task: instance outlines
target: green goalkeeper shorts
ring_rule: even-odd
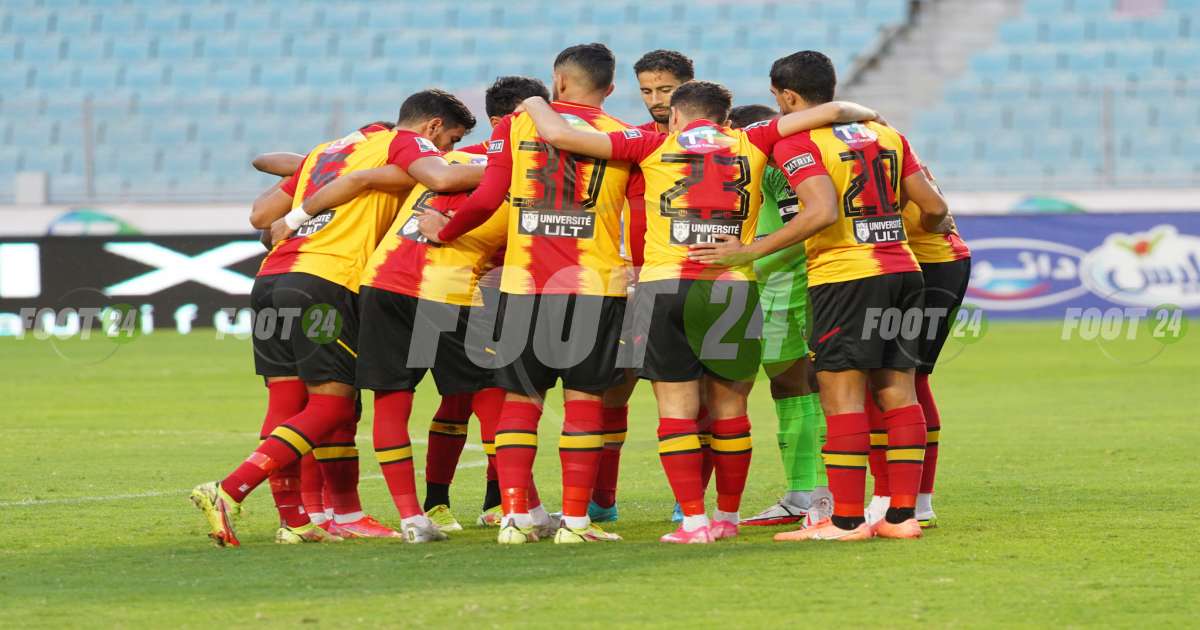
[[[806,357],[809,351],[807,338],[810,327],[807,276],[802,264],[798,271],[786,269],[777,271],[764,278],[759,279],[760,303],[764,318],[762,337],[763,350],[762,364],[791,363]]]

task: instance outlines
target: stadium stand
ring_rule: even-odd
[[[482,90],[499,74],[528,73],[548,80],[552,56],[565,45],[592,40],[607,42],[621,63],[611,111],[638,123],[645,118],[630,66],[641,54],[654,47],[677,47],[696,57],[699,74],[725,80],[745,102],[769,100],[766,73],[773,58],[804,46],[826,50],[845,73],[885,28],[905,21],[907,0],[736,3],[724,1],[598,3],[566,0],[448,2],[322,2],[285,1],[196,3],[173,0],[11,0],[0,11],[0,203],[12,199],[12,173],[31,169],[48,172],[51,202],[142,200],[243,199],[271,181],[250,172],[244,158],[260,150],[301,150],[364,121],[393,118],[404,95],[431,85],[451,90],[465,97],[483,123],[471,139],[485,138]],[[84,166],[90,155],[95,164],[90,195]]]
[[[909,0],[838,0],[743,3],[728,0],[600,3],[564,0],[448,2],[315,2],[272,0],[257,3],[126,0],[12,0],[0,9],[0,203],[12,199],[12,172],[45,170],[52,202],[147,200],[242,200],[271,181],[244,168],[243,156],[276,148],[300,151],[365,121],[394,118],[400,100],[413,90],[434,85],[457,92],[482,116],[482,91],[497,74],[525,73],[548,79],[551,57],[566,44],[595,40],[608,43],[619,57],[618,86],[608,108],[635,123],[645,119],[630,65],[650,48],[677,47],[696,58],[698,75],[729,84],[741,103],[769,101],[766,74],[772,59],[800,48],[819,48],[832,56],[854,97],[864,92],[852,80],[886,86],[889,47],[914,20]],[[876,92],[862,98],[892,115],[948,184],[1001,188],[1048,180],[1088,186],[1134,184],[1151,177],[1183,185],[1200,179],[1200,157],[1195,140],[1172,131],[1198,122],[1200,1],[1124,2],[1120,0],[988,0],[1011,7],[1007,19],[976,19],[990,35],[988,44],[964,57],[960,70],[927,79],[935,102],[911,107]],[[923,4],[962,7],[967,3],[927,1]],[[469,139],[480,140],[487,132],[483,123]],[[1124,10],[1124,5],[1152,6],[1140,12]],[[192,157],[189,179],[182,156]]]
[[[1029,0],[1013,15],[999,24],[994,42],[971,55],[964,74],[947,82],[940,102],[917,113],[909,134],[942,182],[956,189],[991,189],[1035,187],[1088,188],[1115,186],[1186,186],[1200,184],[1200,156],[1194,136],[1200,112],[1200,1]]]

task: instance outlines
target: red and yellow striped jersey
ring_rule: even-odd
[[[644,261],[639,280],[713,278],[729,271],[739,280],[754,280],[753,264],[729,268],[697,263],[688,260],[688,245],[715,242],[718,235],[732,235],[749,244],[755,235],[761,196],[762,177],[774,144],[780,139],[777,121],[768,121],[739,130],[727,128],[706,120],[696,120],[678,132],[670,134],[632,129],[609,133],[613,160],[634,162],[645,176],[646,231]]]
[[[627,186],[626,195],[626,205],[622,214],[623,234],[622,241],[624,248],[625,255],[637,269],[644,265],[644,250],[646,226],[645,203],[645,195],[646,185],[644,176],[639,168],[632,168]],[[634,128],[640,130],[650,132],[659,132],[658,124],[652,120]]]
[[[478,278],[490,263],[494,253],[504,245],[507,213],[497,211],[483,225],[444,245],[431,245],[418,229],[419,213],[437,211],[452,215],[454,208],[467,198],[467,193],[435,193],[419,184],[409,194],[386,235],[368,261],[362,275],[361,284],[430,301],[469,306],[482,304],[476,286]],[[452,150],[444,156],[452,163],[486,164],[487,156]]]
[[[956,231],[947,234],[931,233],[921,227],[920,208],[915,203],[907,202],[902,210],[902,214],[910,248],[919,263],[939,263],[950,262],[970,257],[970,252],[966,244]],[[927,166],[922,168],[932,184],[937,185]]]
[[[400,199],[394,194],[367,190],[351,201],[318,214],[301,226],[292,237],[276,244],[264,260],[257,275],[266,276],[287,273],[308,273],[357,291],[362,268],[400,209]],[[360,130],[340,139],[318,145],[306,157],[300,171],[284,182],[280,189],[293,196],[293,207],[297,207],[323,186],[344,173],[392,164],[405,168],[418,158],[442,155],[429,140],[409,130],[393,130],[364,133]]]
[[[906,139],[892,128],[873,122],[830,126],[803,132],[783,139],[774,148],[775,160],[794,188],[809,177],[823,174],[831,177],[839,199],[839,220],[806,241],[809,286],[846,281],[892,273],[918,271],[919,267],[908,244],[898,202],[901,179],[919,171],[921,165],[911,151]]]
[[[505,119],[497,126],[489,143],[489,160],[509,164],[510,180],[508,184],[509,216],[501,290],[513,294],[571,294],[613,296],[626,296],[625,264],[620,255],[620,221],[630,169],[628,164],[587,158],[560,151],[541,140],[531,118],[523,113]],[[620,131],[630,127],[595,107],[556,101],[550,106],[575,127],[598,132]]]

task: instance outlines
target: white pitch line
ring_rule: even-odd
[[[161,491],[151,491],[139,493],[98,496],[91,496],[56,499],[27,499],[19,501],[5,502],[0,502],[0,509],[20,507],[32,507],[48,505],[67,505],[87,503],[161,497],[165,496],[182,495],[191,491],[191,488],[179,490]],[[467,469],[484,467],[488,464],[486,460],[459,463],[456,469]],[[360,476],[360,481],[383,479],[383,475],[377,474]],[[423,476],[423,470],[416,471],[417,476]]]
[[[56,431],[69,432],[73,434],[88,433],[104,436],[113,435],[150,435],[173,436],[189,436],[206,435],[211,436],[234,437],[240,439],[259,439],[259,434],[251,433],[202,430],[137,429],[118,429],[114,430],[104,429],[45,429],[19,428],[5,431],[11,432],[39,433],[49,431]],[[482,452],[482,445],[468,443],[463,446],[465,450]],[[373,444],[372,436],[356,436],[356,443]],[[418,439],[410,441],[414,444],[426,445],[428,440]]]

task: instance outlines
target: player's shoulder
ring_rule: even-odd
[[[389,145],[394,148],[406,148],[410,147],[422,153],[436,153],[440,155],[442,153],[431,140],[413,131],[405,129],[397,129],[392,132],[393,135],[387,139]]]
[[[649,121],[640,125],[636,125],[635,128],[641,131],[658,132],[658,124],[653,119]]]

